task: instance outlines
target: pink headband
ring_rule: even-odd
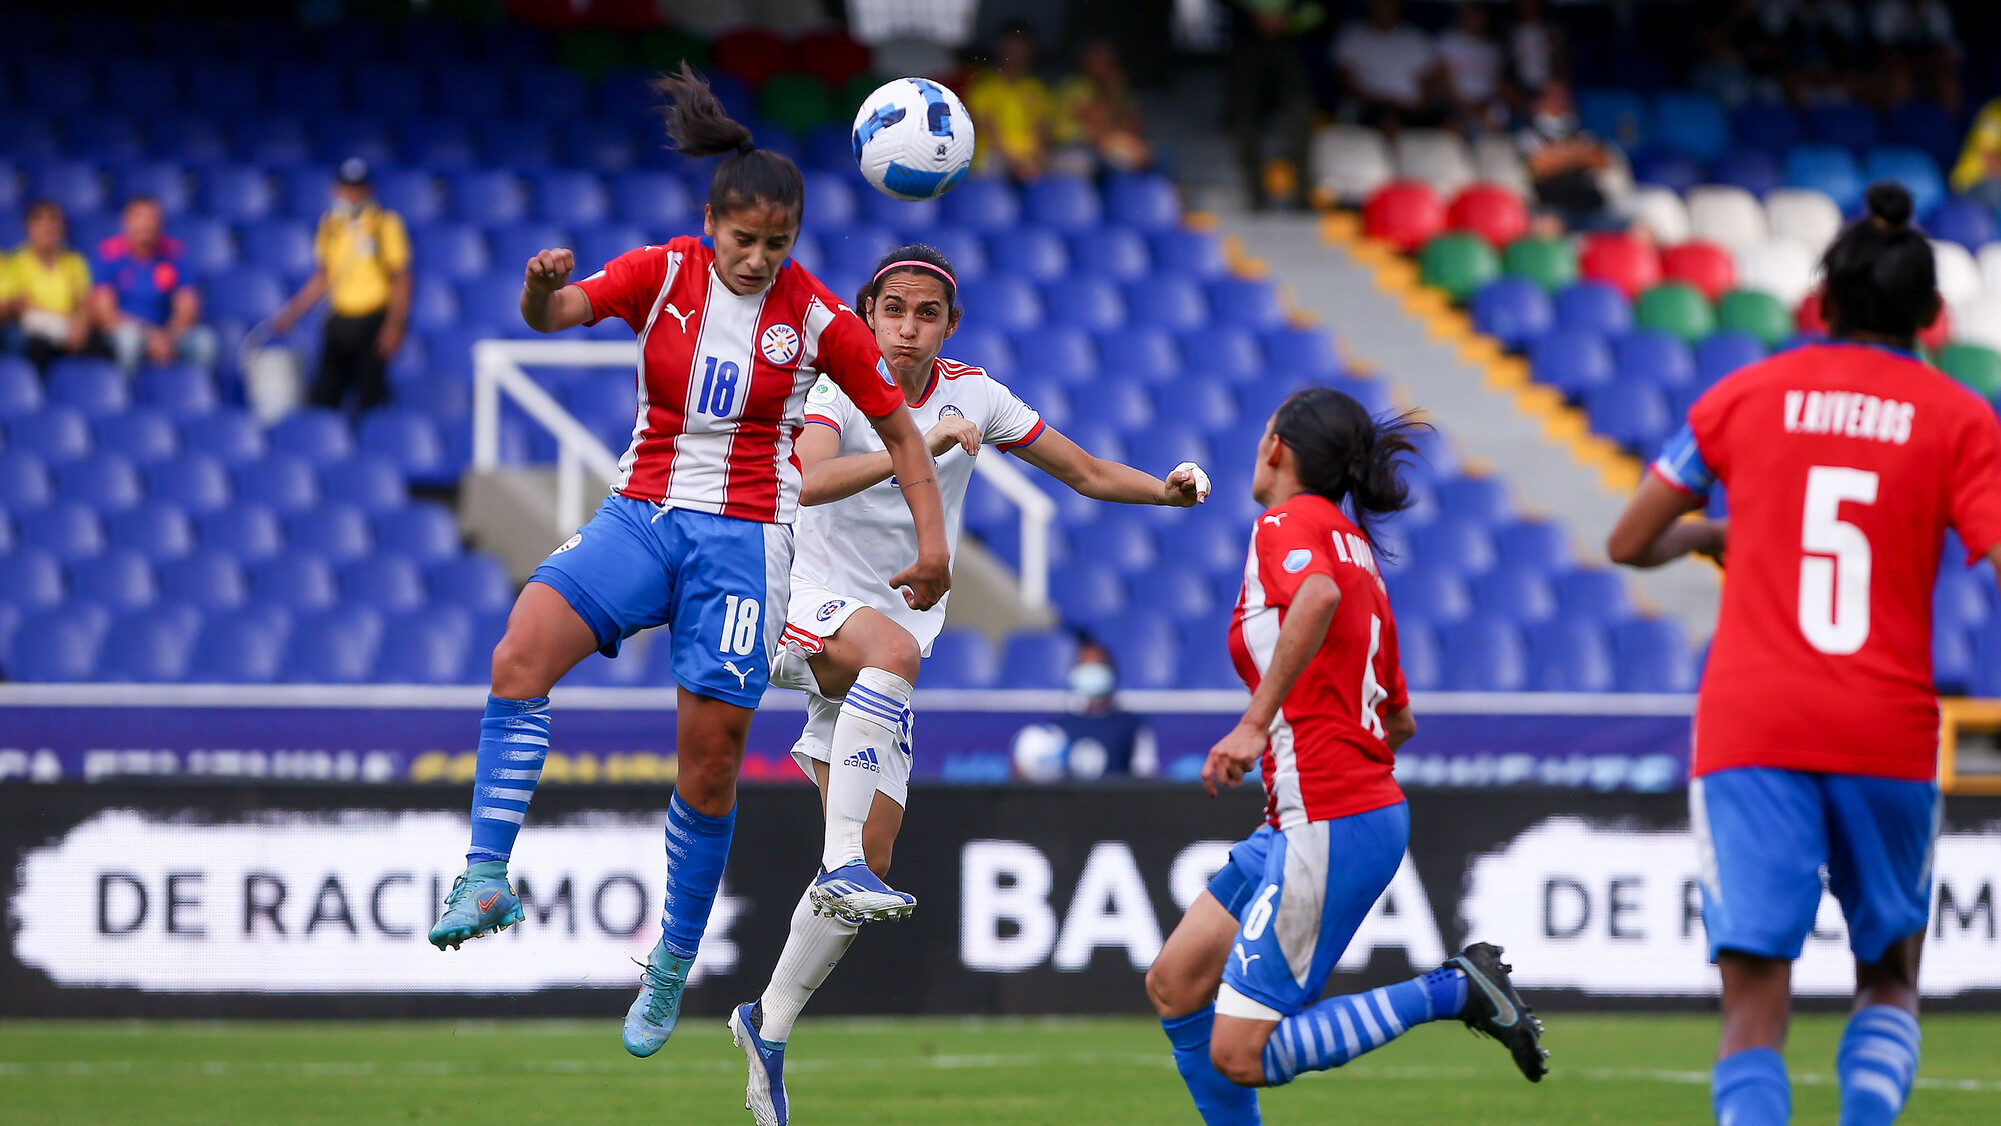
[[[871,286],[885,275],[899,268],[918,268],[934,272],[956,288],[956,280],[951,273],[933,263],[921,260],[900,260],[885,266],[875,274],[871,281]]]

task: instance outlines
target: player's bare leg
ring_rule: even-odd
[[[1722,982],[1722,1031],[1712,1081],[1712,1093],[1718,1121],[1784,1122],[1790,1115],[1790,1089],[1782,1054],[1789,1024],[1791,962],[1727,949],[1716,956]]]
[[[1873,963],[1856,963],[1857,986],[1853,1013],[1842,1038],[1837,1063],[1841,1092],[1841,1126],[1885,1126],[1896,1119],[1909,1095],[1920,1057],[1918,970],[1925,936],[1921,931],[1891,945],[1882,958]]]
[[[1253,1126],[1261,1120],[1256,1090],[1235,1083],[1219,1071],[1212,1058],[1212,1039],[1215,1023],[1214,1000],[1239,922],[1212,893],[1201,893],[1167,939],[1145,978],[1146,989],[1171,1044],[1175,1063],[1203,1120],[1210,1126]]]
[[[916,639],[881,612],[866,607],[854,613],[809,662],[824,697],[843,700],[830,744],[831,760],[824,788],[826,817],[821,873],[811,893],[815,903],[824,911],[870,919],[892,919],[906,917],[915,907],[914,897],[890,888],[867,861],[863,836],[884,767],[880,756],[908,753],[910,695],[920,666]]]
[[[467,869],[457,878],[428,939],[442,949],[501,930],[524,917],[507,877],[507,863],[538,779],[549,742],[548,693],[561,677],[598,647],[592,631],[561,594],[541,582],[526,584],[509,615],[507,631],[492,654],[490,697],[482,723]]]

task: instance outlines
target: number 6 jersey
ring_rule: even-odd
[[[735,295],[713,271],[714,251],[705,239],[685,236],[625,253],[577,284],[591,303],[591,325],[609,316],[623,319],[638,335],[637,408],[630,444],[621,459],[615,492],[634,499],[765,523],[792,523],[802,475],[792,446],[803,422],[804,398],[823,372],[872,420],[893,413],[903,402],[894,384],[877,371],[879,349],[869,329],[804,268],[788,259],[767,289],[752,295]]]
[[[1918,780],[1935,777],[1939,717],[1931,665],[1932,597],[1946,527],[1955,528],[1975,560],[2001,543],[2001,421],[1987,402],[1908,354],[1857,343],[1801,347],[1744,368],[1721,381],[1693,404],[1688,423],[1651,468],[1670,485],[1704,498],[1718,482],[1728,490],[1730,518],[1722,610],[1700,690],[1695,729],[1693,774],[1752,766]]]

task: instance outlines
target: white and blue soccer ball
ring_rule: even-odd
[[[941,196],[966,175],[975,151],[974,125],[962,102],[952,91],[932,80],[912,77],[893,80],[877,89],[863,103],[854,122],[852,141],[855,158],[864,177],[883,193],[902,200],[926,200]]]

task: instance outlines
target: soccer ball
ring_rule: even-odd
[[[974,153],[975,137],[972,121],[960,99],[946,87],[925,78],[900,78],[883,85],[865,99],[855,120],[852,136],[853,150],[859,169],[872,185],[896,199],[929,200],[944,194],[966,174]]]

